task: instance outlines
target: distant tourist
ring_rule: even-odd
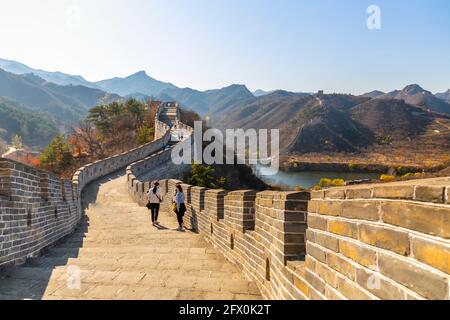
[[[148,204],[147,206],[151,212],[152,223],[154,226],[159,224],[158,219],[159,212],[160,208],[160,204],[162,201],[161,194],[159,186],[159,182],[155,182],[153,188],[148,191]]]
[[[184,229],[183,222],[183,218],[186,211],[185,199],[185,195],[181,186],[182,185],[177,185],[176,188],[176,193],[174,199],[174,210],[177,216],[178,221],[179,225],[178,231],[183,231]]]

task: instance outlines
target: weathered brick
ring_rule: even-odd
[[[427,205],[408,202],[386,202],[381,204],[381,210],[382,220],[387,223],[421,232],[428,234],[442,237],[448,239],[450,238],[450,207],[445,207],[433,205]]]
[[[441,186],[416,186],[415,195],[415,200],[419,201],[430,202],[439,203],[443,203],[444,201],[445,192],[445,188]]]
[[[325,191],[325,198],[330,199],[341,199],[341,200],[345,199],[345,190],[343,189],[330,189]]]
[[[375,221],[379,221],[379,202],[371,201],[350,201],[350,200],[343,203],[341,216],[346,218],[366,220]]]
[[[377,298],[371,294],[363,289],[358,285],[354,282],[342,276],[338,275],[337,278],[337,290],[350,300],[373,300]]]
[[[349,188],[346,192],[346,198],[349,199],[368,199],[372,198],[372,194],[373,190],[372,188],[366,188],[356,189]]]
[[[376,262],[377,258],[376,251],[364,246],[359,243],[345,240],[339,240],[339,252],[345,256],[358,263],[364,266],[371,268],[376,268]]]
[[[308,205],[307,210],[309,213],[317,213],[318,202],[320,201],[314,200],[310,200],[312,201],[308,201]]]
[[[309,288],[309,296],[310,300],[326,300],[326,299],[325,295],[322,294],[317,290],[313,287],[311,285]]]
[[[359,285],[379,298],[385,300],[405,300],[405,291],[401,289],[399,285],[396,284],[392,281],[387,279],[380,274],[373,271],[361,268],[356,271],[356,281]]]
[[[318,201],[317,206],[317,213],[321,214],[322,215],[337,216],[341,215],[342,211],[342,202],[340,201]]]
[[[311,199],[323,199],[324,197],[324,191],[320,190],[318,191],[312,191],[311,194]]]
[[[408,259],[392,254],[379,253],[378,263],[381,273],[410,289],[429,299],[449,299],[449,290],[448,277],[421,266]]]
[[[448,243],[435,241],[421,237],[414,236],[411,241],[412,245],[412,250],[414,258],[433,267],[450,275],[450,246]]]
[[[325,295],[327,299],[332,300],[348,300],[345,296],[340,293],[340,292],[328,285],[326,285],[325,290]]]
[[[364,224],[359,224],[358,230],[359,234],[359,240],[367,244],[384,249],[390,250],[399,254],[404,255],[409,255],[410,249],[409,234],[406,232],[398,230],[392,227],[388,227],[371,224]]]
[[[311,230],[312,235],[313,239],[312,242],[314,242],[320,245],[321,246],[333,251],[338,252],[339,252],[339,240],[333,235],[320,232],[315,232]]]
[[[323,280],[328,284],[334,288],[338,287],[337,286],[337,272],[333,269],[329,267],[325,264],[318,262],[316,266],[316,274]]]
[[[326,231],[336,234],[356,239],[357,237],[357,224],[352,222],[341,220],[329,220],[328,223],[328,230]]]
[[[310,270],[314,272],[315,272],[316,265],[316,261],[312,256],[308,255],[305,258],[305,267]]]
[[[317,260],[324,263],[326,262],[326,251],[322,248],[310,242],[307,242],[306,247],[306,252],[307,254],[312,256],[313,257]]]
[[[325,294],[325,282],[318,276],[314,273],[307,269],[305,272],[305,280],[314,288],[322,294]]]
[[[410,185],[403,186],[399,185],[386,185],[384,186],[379,186],[374,188],[374,192],[373,196],[374,198],[393,199],[413,199],[414,191],[414,186]]]
[[[351,261],[336,253],[329,251],[331,252],[327,252],[326,259],[327,257],[327,263],[330,267],[351,279],[354,280],[356,279],[356,272],[357,268],[356,264],[351,262]]]
[[[313,229],[317,229],[326,231],[327,229],[327,219],[324,217],[320,217],[322,216],[308,214],[307,221],[308,227]]]
[[[302,277],[296,274],[295,274],[293,278],[293,282],[294,286],[298,289],[306,296],[310,295],[309,294],[309,287],[305,279]]]

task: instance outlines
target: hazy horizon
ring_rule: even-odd
[[[23,0],[2,1],[0,16],[0,58],[18,61],[33,68],[79,75],[90,81],[97,81],[114,77],[125,77],[144,69],[154,79],[200,90],[219,88],[234,84],[244,84],[252,91],[259,89],[268,91],[279,89],[291,91],[314,92],[318,91],[360,94],[374,90],[389,91],[415,83],[435,93],[450,89],[450,59],[448,59],[450,30],[450,2],[444,0],[422,1],[353,1],[287,1],[279,2],[257,0],[212,2],[204,0],[178,1],[122,1],[48,0],[43,4]],[[366,25],[368,5],[378,5],[381,10],[381,30],[369,30]]]

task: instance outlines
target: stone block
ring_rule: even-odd
[[[342,212],[342,202],[340,201],[329,201],[326,200],[322,201],[318,201],[317,206],[317,213],[321,214],[322,215],[336,216],[340,216]]]
[[[314,273],[307,269],[306,271],[305,269],[305,280],[314,288],[320,293],[323,294],[325,294],[325,282],[318,276]]]
[[[357,284],[354,282],[342,276],[338,275],[337,278],[337,290],[346,297],[351,300],[374,300],[377,298],[376,297],[366,291]]]
[[[346,190],[346,198],[349,199],[368,199],[372,198],[372,195],[373,189],[371,188],[355,189],[351,189],[351,188]]]
[[[311,255],[313,257],[317,260],[324,263],[326,262],[326,251],[322,248],[321,247],[310,242],[307,242],[306,247],[306,251],[307,255]]]
[[[344,189],[330,189],[325,191],[325,198],[328,199],[338,199],[342,200],[346,198],[346,194]]]
[[[340,292],[328,285],[326,285],[325,292],[325,297],[330,300],[348,300],[345,296],[340,293]]]
[[[445,188],[441,186],[422,186],[418,185],[420,186],[416,186],[415,195],[415,200],[420,201],[426,202],[443,203],[445,199]]]
[[[311,199],[324,199],[324,193],[325,195],[324,191],[320,190],[318,191],[312,191],[311,194]]]
[[[328,251],[326,257],[328,266],[332,268],[350,279],[355,280],[356,278],[356,271],[359,267],[349,259],[344,258],[343,256],[334,252]]]
[[[356,271],[356,281],[359,285],[379,298],[383,300],[405,300],[405,290],[403,289],[393,281],[388,279],[384,277],[379,273],[367,269],[361,268]]]
[[[383,186],[378,186],[374,188],[373,198],[390,199],[413,199],[414,191],[414,186],[412,185],[404,185],[406,186],[398,185],[387,185]]]
[[[350,241],[344,240],[339,240],[339,252],[345,256],[358,263],[359,264],[369,268],[375,268],[376,266],[377,256],[376,251],[357,242]]]
[[[429,239],[422,237],[415,236],[411,238],[412,248],[412,252],[415,259],[450,275],[450,246],[448,242],[440,242]]]
[[[373,201],[354,201],[348,200],[343,203],[341,216],[346,218],[366,220],[373,221],[379,221],[379,202]]]
[[[382,220],[386,223],[398,226],[447,239],[450,239],[450,207],[445,207],[407,202],[386,202],[381,204],[381,212]]]
[[[311,231],[311,235],[313,239],[311,241],[321,246],[333,251],[338,252],[339,252],[339,241],[337,237],[331,234],[309,230]]]
[[[326,231],[327,229],[327,219],[324,217],[316,215],[309,214],[307,218],[307,220],[308,228],[317,229]]]
[[[445,300],[449,298],[449,287],[448,276],[433,271],[418,264],[413,262],[412,260],[391,254],[379,253],[378,263],[381,273],[417,293],[429,299]]]
[[[405,256],[409,255],[410,249],[409,235],[407,232],[401,231],[393,227],[388,227],[371,224],[361,223],[358,228],[359,236],[359,240],[367,244],[380,248],[392,251]]]
[[[329,220],[328,223],[328,230],[326,231],[339,235],[356,239],[358,235],[357,228],[357,224],[352,222],[341,220]]]
[[[315,273],[326,283],[332,287],[335,288],[337,287],[337,272],[333,269],[329,267],[325,264],[318,262],[316,266],[316,271]]]

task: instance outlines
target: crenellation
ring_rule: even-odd
[[[237,191],[230,192],[225,196],[224,201],[224,217],[228,226],[234,230],[238,230],[244,234],[247,230],[255,230],[255,207],[256,191],[252,190],[241,190]]]

